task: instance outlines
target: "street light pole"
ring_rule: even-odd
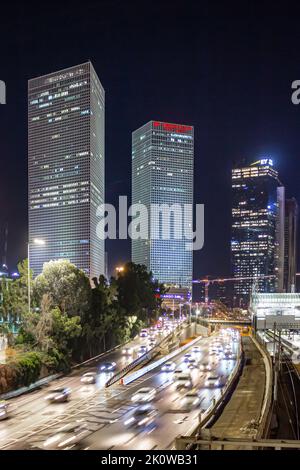
[[[28,277],[28,313],[30,313],[31,303],[31,294],[30,277],[30,244],[28,240],[28,243]]]

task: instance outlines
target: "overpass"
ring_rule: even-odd
[[[200,324],[202,320],[206,325],[209,324],[215,324],[237,326],[250,326],[252,325],[252,321],[250,319],[248,320],[231,320],[227,319],[211,318],[202,318],[201,316],[201,320],[199,317],[197,320]]]

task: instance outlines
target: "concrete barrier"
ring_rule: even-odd
[[[140,377],[144,375],[150,371],[158,367],[162,364],[173,358],[182,352],[190,347],[197,342],[201,340],[201,336],[191,341],[185,345],[160,359],[141,369],[135,372],[124,379],[123,380],[123,385],[127,385],[135,380]]]
[[[105,386],[106,388],[121,380],[122,379],[121,385],[125,383],[124,378],[129,372],[133,370],[137,367],[144,363],[148,363],[150,361],[156,356],[157,356],[165,343],[169,342],[170,338],[172,338],[174,334],[180,333],[183,327],[189,327],[183,323],[174,328],[176,329],[165,337],[156,345],[149,351],[135,360],[120,371],[115,374],[106,382]]]

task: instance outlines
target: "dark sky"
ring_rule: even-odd
[[[42,2],[31,5],[27,2],[1,2],[0,33],[0,79],[7,83],[7,105],[0,107],[0,150],[1,160],[0,183],[0,223],[9,222],[8,262],[11,269],[26,255],[27,225],[27,79],[91,60],[106,91],[106,201],[114,203],[121,194],[130,195],[131,151],[131,132],[151,119],[195,125],[195,202],[205,203],[205,247],[194,256],[194,276],[229,274],[230,206],[230,172],[232,163],[244,157],[251,160],[267,156],[273,158],[289,195],[300,199],[300,106],[291,104],[291,82],[300,78],[300,8],[290,2],[238,2],[239,7],[233,2],[165,1],[130,2],[125,0],[93,1],[79,2]],[[130,257],[130,242],[110,241],[107,245],[110,268]]]

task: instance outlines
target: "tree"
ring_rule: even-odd
[[[151,272],[148,272],[146,266],[129,262],[124,266],[124,270],[120,272],[116,280],[113,280],[116,284],[118,292],[118,302],[121,308],[125,311],[127,316],[135,316],[140,320],[148,322],[151,319],[156,318],[162,302],[161,297],[166,291],[163,285],[154,280]]]
[[[44,264],[42,273],[35,278],[33,288],[34,298],[38,304],[40,304],[44,294],[49,294],[51,301],[52,308],[59,307],[62,313],[66,313],[70,316],[83,316],[85,312],[89,309],[91,289],[89,280],[85,273],[67,260],[55,260]]]
[[[27,259],[18,264],[19,278],[12,280],[4,279],[6,278],[1,279],[0,285],[0,289],[2,296],[2,301],[0,305],[0,313],[4,320],[16,321],[18,319],[22,319],[22,317],[28,310],[28,261]],[[32,270],[30,270],[31,281],[33,275]]]
[[[50,357],[53,356],[67,363],[72,357],[75,345],[74,340],[79,337],[81,332],[80,317],[76,316],[69,317],[66,313],[60,311],[58,307],[52,309],[49,297],[46,293],[42,299],[41,310],[39,313],[35,312],[28,312],[24,317],[23,322],[16,340],[16,344],[23,345],[41,352],[47,353]]]

